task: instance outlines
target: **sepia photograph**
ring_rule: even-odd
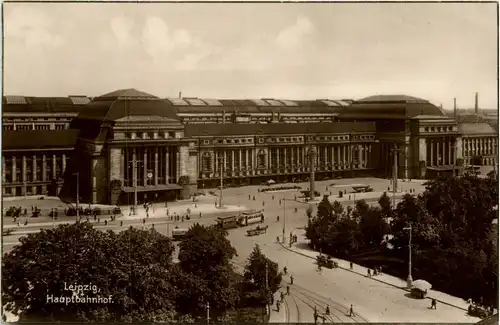
[[[301,323],[436,323],[498,325],[498,205],[499,199],[498,132],[498,2],[118,2],[3,2],[2,7],[2,184],[1,323],[107,323],[232,324]]]

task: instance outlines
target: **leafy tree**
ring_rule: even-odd
[[[378,249],[385,235],[387,234],[388,228],[387,222],[383,218],[381,209],[377,207],[369,207],[368,211],[362,216],[359,224],[360,230],[364,244],[367,249]]]
[[[359,200],[355,202],[355,207],[352,213],[352,217],[357,221],[361,220],[362,217],[367,214],[370,208],[370,207],[366,202],[365,200]]]
[[[179,267],[186,275],[183,279],[183,283],[178,284],[181,288],[190,290],[197,294],[189,295],[188,299],[195,299],[197,303],[187,307],[190,311],[201,312],[205,307],[207,301],[214,310],[223,310],[233,306],[237,303],[238,297],[237,291],[231,278],[234,271],[230,262],[232,258],[236,255],[236,251],[227,238],[227,232],[219,227],[213,226],[207,227],[197,224],[190,228],[185,237],[179,245]]]
[[[344,212],[344,208],[340,202],[336,201],[334,201],[332,205],[333,211],[333,213],[337,216],[341,216]]]
[[[384,192],[378,201],[381,211],[383,219],[384,218],[392,218],[392,205],[391,200],[387,194],[387,192]]]
[[[27,319],[42,319],[56,321],[128,321],[132,322],[147,321],[174,321],[175,312],[172,302],[176,295],[176,290],[170,283],[171,258],[173,247],[169,239],[154,231],[145,231],[129,229],[118,234],[98,231],[88,223],[76,223],[34,233],[20,239],[20,244],[4,256],[2,263],[3,304],[8,311]],[[113,301],[107,304],[81,303],[60,304],[56,303],[47,303],[47,296],[70,298],[76,293],[67,289],[70,284],[84,285],[89,284],[95,285],[98,291],[88,291],[84,293],[85,297],[112,297]]]
[[[266,292],[266,273],[267,275],[267,287],[270,293],[274,293],[277,291],[282,280],[282,276],[277,263],[272,261],[265,256],[258,245],[255,245],[253,251],[250,255],[246,264],[244,273],[244,277],[246,281],[251,283],[258,289],[263,292]]]

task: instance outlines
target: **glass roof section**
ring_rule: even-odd
[[[322,103],[327,104],[325,105],[332,107],[332,106],[335,107],[341,106],[339,104],[333,101],[329,100],[321,100]]]
[[[270,104],[265,101],[261,99],[251,99],[250,101],[254,102],[257,106],[270,106],[268,105]]]
[[[175,106],[189,106],[189,104],[185,101],[183,99],[177,98],[166,98]]]
[[[203,99],[204,102],[210,106],[223,106],[222,103],[215,99]]]
[[[27,104],[27,102],[24,96],[6,96],[6,100],[7,104]]]
[[[266,101],[272,106],[284,106],[284,104],[277,100],[271,99],[267,99]]]
[[[89,103],[90,101],[91,100],[87,97],[81,96],[70,96],[70,98],[73,104],[76,105],[84,105]]]
[[[206,103],[203,101],[197,98],[185,98],[186,101],[193,106],[206,106]]]
[[[299,106],[298,103],[295,102],[290,100],[281,100],[279,101],[285,104],[285,106]]]

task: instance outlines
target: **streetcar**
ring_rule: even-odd
[[[173,241],[179,241],[183,239],[188,231],[188,229],[183,229],[177,228],[172,230],[172,237]]]
[[[264,211],[262,210],[249,210],[251,211],[246,211],[241,213],[238,219],[238,225],[242,227],[257,223],[263,223],[265,218],[264,215]]]
[[[218,217],[217,220],[217,224],[220,228],[225,229],[229,229],[238,228],[239,226],[238,221],[238,217],[236,216],[231,216],[227,217]]]

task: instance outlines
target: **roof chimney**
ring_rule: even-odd
[[[455,97],[454,99],[454,119],[458,118],[457,117],[457,101]]]
[[[182,92],[179,92],[179,99],[182,99]]]
[[[478,107],[478,94],[476,91],[475,96],[475,113],[477,116],[479,112],[477,111],[479,110]]]

